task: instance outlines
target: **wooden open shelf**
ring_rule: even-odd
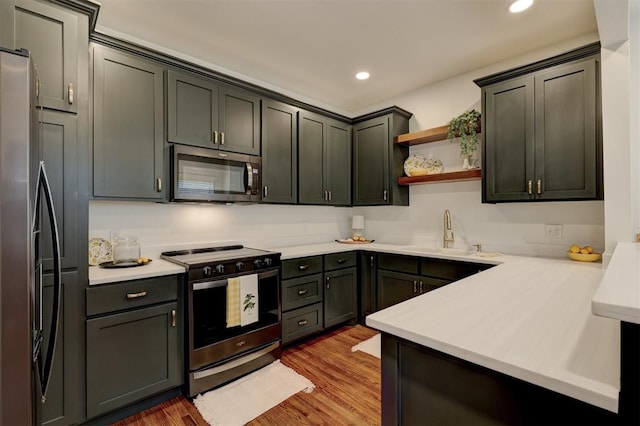
[[[475,169],[471,170],[468,170],[422,176],[410,177],[403,176],[397,179],[398,185],[405,186],[419,184],[447,182],[460,181],[477,180],[481,178],[481,169]]]
[[[398,135],[394,138],[394,142],[396,143],[410,146],[440,141],[447,140],[448,125],[438,127],[424,130],[417,132]],[[481,131],[480,117],[478,120],[478,133],[482,132]]]

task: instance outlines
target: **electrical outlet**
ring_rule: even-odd
[[[549,224],[545,225],[545,236],[548,238],[554,238],[558,239],[562,238],[563,230],[563,225],[559,224]]]

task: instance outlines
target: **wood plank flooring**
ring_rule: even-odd
[[[315,384],[314,392],[307,394],[302,391],[250,422],[250,426],[299,425],[380,425],[381,417],[380,388],[380,360],[372,356],[359,351],[351,352],[351,347],[375,335],[376,331],[360,325],[342,327],[284,350],[282,356],[281,362],[297,371]],[[160,425],[207,425],[193,404],[185,397],[178,397],[115,423],[116,426],[132,425],[137,426]]]

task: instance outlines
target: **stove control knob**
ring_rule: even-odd
[[[267,258],[264,259],[264,265],[268,267],[270,267],[272,264],[272,259],[267,257]]]
[[[238,272],[242,272],[244,269],[244,263],[242,262],[237,262],[235,265],[236,271]]]
[[[256,269],[262,268],[263,266],[263,261],[261,259],[257,259],[254,261],[254,265]]]
[[[225,270],[225,268],[223,264],[218,264],[215,268],[216,272],[219,274],[224,274]]]
[[[203,267],[202,271],[205,277],[210,277],[212,271],[210,266],[206,266],[204,267]]]

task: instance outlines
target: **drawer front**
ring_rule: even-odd
[[[493,265],[454,261],[450,260],[425,258],[421,260],[421,275],[426,276],[434,277],[447,280],[454,281],[461,279],[487,269]]]
[[[169,276],[158,277],[90,287],[86,291],[86,304],[87,316],[91,316],[134,308],[168,301],[176,300],[178,295],[177,291],[179,275],[171,275]]]
[[[418,274],[418,259],[408,256],[397,255],[387,254],[380,254],[378,257],[378,268],[381,269],[405,273],[412,274]]]
[[[282,310],[286,311],[322,301],[322,273],[309,276],[302,277],[286,280],[282,280]]]
[[[322,256],[311,256],[313,257],[308,257],[286,260],[282,262],[282,279],[286,279],[319,273],[323,272],[323,267]]]
[[[323,330],[323,310],[322,303],[319,303],[282,314],[282,343],[285,344],[309,335]]]
[[[356,266],[356,252],[345,252],[341,253],[329,254],[324,256],[324,267],[325,271],[327,271],[344,268]]]

